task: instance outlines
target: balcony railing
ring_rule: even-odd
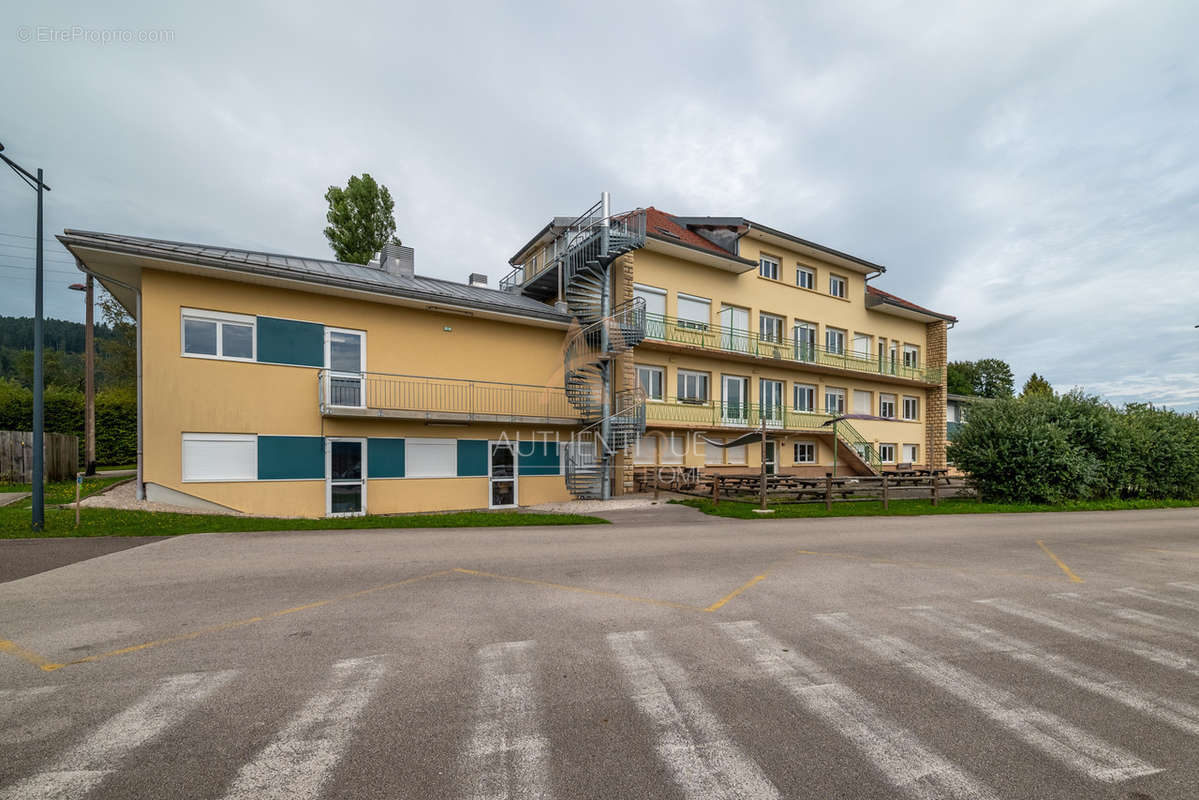
[[[848,350],[833,350],[793,338],[789,341],[766,338],[746,331],[656,314],[646,313],[646,343],[656,341],[695,347],[715,352],[735,354],[784,361],[795,364],[834,368],[876,375],[896,377],[930,383],[941,383],[942,368],[892,361],[882,353],[877,357],[864,356]]]
[[[747,429],[760,428],[764,417],[767,430],[796,431],[809,431],[830,434],[834,431],[831,421],[835,415],[813,411],[797,411],[782,405],[743,403],[669,401],[661,402],[651,401],[646,404],[646,419],[648,424],[682,424],[713,428],[732,427]],[[855,450],[860,458],[876,470],[881,466],[880,459],[872,443],[867,440],[845,419],[836,423],[836,434]]]
[[[519,384],[368,372],[351,373],[320,370],[318,382],[318,395],[321,414],[328,416],[358,416],[469,421],[534,421],[574,424],[579,421],[579,412],[568,402],[564,388]]]

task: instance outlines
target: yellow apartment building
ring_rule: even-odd
[[[870,473],[899,462],[944,467],[946,329],[955,321],[871,286],[885,268],[742,218],[678,217],[650,208],[612,214],[605,197],[578,217],[555,217],[511,258],[511,272],[492,290],[482,274],[460,283],[417,276],[412,249],[390,245],[369,265],[68,229],[58,239],[138,320],[139,492],[151,500],[288,517],[512,507],[575,498],[606,498],[630,490],[636,469],[755,470],[761,468],[762,445],[717,446],[751,430],[768,430],[765,458],[770,472]]]

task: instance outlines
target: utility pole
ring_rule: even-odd
[[[761,413],[761,405],[760,403],[761,431],[761,454],[760,485],[760,510],[764,511],[767,510],[767,480],[768,478],[766,456],[767,445],[766,422],[765,414]]]
[[[44,530],[44,398],[43,359],[44,355],[43,308],[43,193],[52,189],[43,182],[43,168],[38,168],[35,175],[3,155],[4,146],[0,143],[0,158],[22,178],[36,193],[35,302],[34,333],[33,419],[32,516],[31,530],[36,534]]]
[[[71,284],[70,289],[85,292],[85,416],[84,424],[85,442],[85,476],[95,476],[96,466],[95,435],[95,363],[94,340],[94,277],[88,272],[85,284]]]

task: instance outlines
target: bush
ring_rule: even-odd
[[[136,460],[136,392],[132,389],[119,388],[98,392],[96,399],[96,448],[97,462],[101,464],[129,463]],[[84,425],[84,394],[78,390],[48,385],[44,393],[45,431],[77,435],[82,441]],[[0,430],[32,431],[32,391],[11,380],[0,379]],[[84,448],[81,440],[80,457],[84,458]]]
[[[1077,391],[1062,396],[1033,396],[974,404],[970,419],[950,445],[950,458],[967,474],[985,501],[1016,503],[1058,503],[1070,500],[1092,500],[1114,498],[1199,499],[1199,417],[1134,404],[1120,410]]]

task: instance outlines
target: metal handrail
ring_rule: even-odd
[[[879,358],[863,357],[849,350],[831,351],[825,347],[796,341],[779,341],[746,331],[657,314],[646,313],[646,339],[686,345],[726,353],[732,352],[762,358],[843,369],[870,374],[898,377],[932,383],[940,383],[944,368],[918,365],[914,366],[891,362],[881,354]]]
[[[568,372],[584,365],[596,363],[606,355],[625,352],[644,339],[646,330],[645,298],[636,297],[631,300],[621,304],[609,316],[592,323],[575,333],[568,342],[565,349],[564,361]],[[602,335],[605,329],[609,332],[607,338]]]
[[[644,240],[646,222],[644,209],[602,217],[602,200],[575,219],[559,234],[538,253],[538,266],[532,269],[523,264],[512,269],[500,282],[500,289],[505,290],[519,287],[538,275],[566,261],[567,257],[583,256],[571,259],[581,265],[587,258],[599,256],[599,248],[589,241],[598,235],[605,225],[612,235]]]
[[[579,419],[579,412],[570,404],[563,387],[370,372],[346,372],[323,369],[318,372],[318,400],[321,413],[339,409],[360,409],[374,411],[430,412],[509,417],[552,418]]]

